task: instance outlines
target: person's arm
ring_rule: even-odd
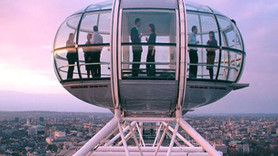
[[[157,43],[156,42],[156,35],[155,34],[151,34],[149,38],[148,43],[153,44]],[[153,45],[151,45],[152,49],[152,56],[156,55],[155,54],[155,46]]]

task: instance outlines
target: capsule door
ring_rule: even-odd
[[[118,32],[118,60],[119,98],[120,103],[127,115],[133,115],[131,114],[142,115],[153,114],[169,116],[175,108],[178,88],[178,72],[179,58],[177,41],[179,40],[177,30],[179,30],[177,22],[177,9],[147,9],[139,8],[137,9],[120,9],[119,15]]]

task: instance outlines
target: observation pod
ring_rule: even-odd
[[[65,89],[78,98],[93,105],[109,109],[116,115],[110,122],[76,153],[76,155],[140,155],[160,155],[181,155],[205,151],[210,155],[221,155],[181,118],[185,113],[194,109],[214,102],[224,97],[233,90],[245,88],[249,84],[239,84],[245,61],[245,52],[243,40],[235,21],[209,7],[179,0],[124,0],[113,0],[91,5],[69,16],[61,25],[56,35],[53,48],[54,69],[58,78]],[[144,140],[145,132],[145,122],[156,131],[156,136],[153,143],[150,147]],[[201,146],[201,148],[196,147],[178,132],[179,126]],[[172,139],[168,148],[160,147],[165,143],[164,139],[167,134]],[[135,148],[128,147],[128,140],[133,136]],[[118,145],[123,145],[124,148],[112,147],[118,139]],[[180,143],[176,140],[176,136],[186,145],[178,147]],[[170,122],[176,122],[176,126],[172,128]],[[119,134],[114,135],[118,126]],[[123,135],[129,131],[127,136]],[[104,145],[103,141],[107,141]]]
[[[112,110],[119,105],[124,112],[126,116],[144,116],[148,115],[171,116],[176,108],[177,104],[181,105],[184,113],[193,109],[215,102],[229,93],[233,90],[248,86],[244,84],[238,84],[243,71],[245,59],[245,51],[242,37],[234,21],[222,14],[208,7],[188,2],[183,4],[176,0],[154,0],[150,1],[144,0],[139,3],[135,0],[122,0],[114,4],[110,1],[93,4],[75,13],[67,18],[60,27],[55,38],[53,50],[54,65],[57,76],[62,85],[72,94],[85,102]],[[135,27],[135,21],[138,17],[141,21],[141,26],[137,28],[139,35],[142,35],[141,41],[132,41],[131,29]],[[102,41],[93,43],[93,36],[88,43],[87,34],[94,34],[94,26],[98,26],[98,34],[102,37]],[[149,24],[154,24],[156,37],[155,42],[149,42],[145,39],[152,33],[148,29]],[[214,32],[215,38],[215,44],[208,44],[210,31]],[[152,61],[147,60],[150,47],[155,51]],[[196,26],[198,32],[194,34],[191,29]],[[69,42],[69,34],[73,34],[73,39]],[[138,52],[137,48],[142,48],[142,53]],[[88,77],[87,71],[93,73]],[[196,36],[195,40],[189,38]]]

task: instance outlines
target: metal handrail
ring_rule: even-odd
[[[188,65],[204,66],[213,67],[218,67],[218,65],[214,65],[203,63],[197,63],[199,64],[195,63],[188,63]],[[235,67],[233,67],[222,65],[221,64],[220,68],[225,68],[230,70],[233,69],[237,71],[239,70]]]
[[[130,64],[131,65],[136,64],[140,64],[144,65],[148,64],[163,65],[176,65],[176,63],[174,62],[122,62],[122,64]]]

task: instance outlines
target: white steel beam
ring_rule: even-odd
[[[159,142],[156,148],[154,156],[157,156],[157,154],[159,151],[161,145],[163,141],[168,130],[168,128],[170,124],[170,123],[169,121],[166,127],[165,125],[165,128]]]
[[[130,152],[129,152],[125,138],[122,127],[120,121],[118,121],[118,126],[120,133],[123,143],[123,144],[125,151],[126,156],[130,156]]]
[[[98,144],[108,135],[117,127],[118,120],[115,116],[111,121],[106,124],[95,136],[91,139],[79,150],[73,155],[76,156],[83,156],[85,155],[95,148],[96,145]]]
[[[120,133],[118,133],[118,134],[114,136],[111,140],[106,143],[105,146],[111,146],[116,140],[120,138]],[[124,128],[123,131],[125,133],[129,130],[129,126],[128,126]],[[137,123],[135,121],[130,124],[132,126],[133,126]]]
[[[172,150],[172,152],[187,152],[198,153],[203,152],[203,151],[202,147],[173,147]],[[117,146],[119,147],[100,147],[94,152],[125,152],[123,147],[121,146]],[[156,148],[157,147],[141,147],[142,152],[155,152]],[[133,147],[129,146],[128,148],[130,152],[138,152],[138,148],[137,147]],[[167,152],[169,147],[165,147],[161,146],[159,150],[159,152]]]
[[[200,146],[204,148],[204,150],[208,152],[210,156],[221,156],[221,154],[214,149],[198,132],[187,123],[184,119],[180,118],[179,123],[182,128],[197,142]]]
[[[140,153],[140,156],[144,156],[142,150],[136,137],[132,126],[130,125],[129,124],[130,132],[131,132],[135,143]]]
[[[161,123],[157,131],[157,133],[155,139],[153,143],[153,146],[154,148],[157,143],[158,138],[160,137],[160,133],[162,126],[162,125]]]
[[[171,156],[172,149],[175,141],[176,140],[176,136],[178,131],[179,125],[177,122],[174,130],[173,135],[174,136],[172,136],[168,151],[167,152],[167,156]]]
[[[156,122],[165,121],[165,122],[169,121],[173,121],[173,122],[177,120],[174,118],[167,118],[151,117],[139,117],[141,118],[137,117],[125,117],[121,119],[124,121],[131,121],[146,122],[144,123],[149,122]]]
[[[142,135],[142,132],[137,123],[136,122],[136,127],[141,141],[144,147],[146,146]]]
[[[179,133],[177,133],[177,137],[184,142],[187,146],[192,147],[194,147],[192,144]],[[173,134],[174,130],[171,126],[170,127],[169,125],[169,129]],[[165,127],[167,124],[166,122],[162,122],[162,123]]]
[[[175,139],[175,144],[179,147],[183,146],[176,140]],[[173,138],[171,137],[174,135],[170,134],[170,132],[165,133],[170,137]]]

